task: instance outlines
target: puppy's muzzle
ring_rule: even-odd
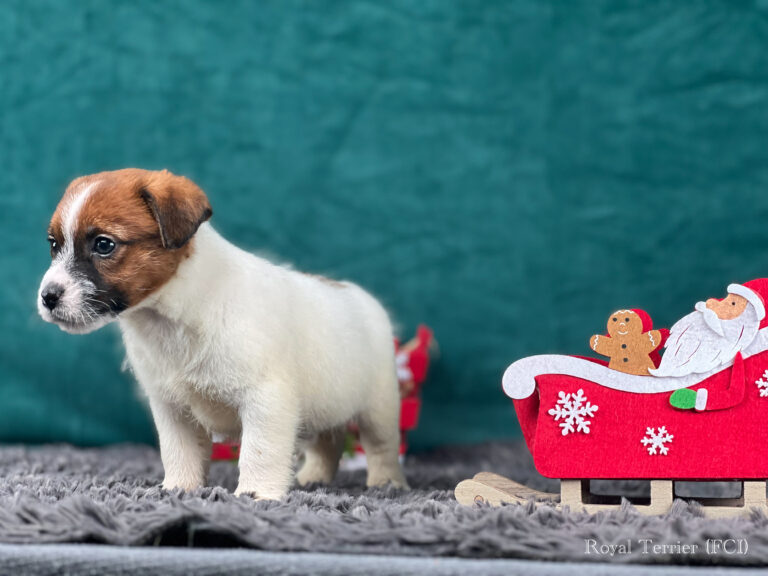
[[[51,283],[45,287],[41,294],[42,303],[48,310],[53,311],[59,303],[64,293],[64,287],[55,283]]]

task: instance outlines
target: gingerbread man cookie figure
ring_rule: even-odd
[[[657,367],[659,356],[657,351],[662,345],[667,335],[667,330],[652,330],[652,324],[650,316],[642,310],[618,310],[607,320],[607,335],[593,335],[590,340],[590,346],[596,353],[610,357],[609,368],[633,375],[650,375],[648,371]]]

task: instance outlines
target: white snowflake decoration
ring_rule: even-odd
[[[396,354],[396,368],[398,380],[402,382],[406,382],[413,379],[413,374],[408,364],[410,358],[408,352],[400,352]]]
[[[766,370],[760,379],[755,382],[759,390],[760,397],[768,397],[768,370]]]
[[[554,408],[548,409],[548,414],[553,415],[555,421],[563,420],[559,425],[562,430],[563,437],[569,433],[580,432],[587,434],[590,432],[591,421],[586,419],[586,417],[594,417],[594,413],[598,410],[598,406],[590,403],[584,395],[583,390],[579,389],[575,394],[559,392],[559,398]]]
[[[668,433],[665,426],[658,427],[658,433],[654,428],[648,427],[646,430],[646,436],[642,438],[641,442],[647,448],[649,455],[667,455],[669,448],[666,444],[671,443],[674,437],[674,436]]]

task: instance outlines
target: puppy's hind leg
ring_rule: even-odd
[[[399,427],[400,402],[398,385],[394,371],[391,375],[387,374],[385,380],[377,390],[376,398],[372,398],[367,409],[359,415],[358,423],[360,432],[360,440],[366,455],[368,469],[367,480],[367,486],[375,486],[390,483],[397,487],[408,488],[399,460],[399,449],[401,437]]]
[[[337,472],[344,445],[346,429],[338,428],[320,433],[316,439],[306,448],[304,462],[296,477],[299,484],[303,486],[312,483],[330,483]]]

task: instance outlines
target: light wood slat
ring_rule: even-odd
[[[461,482],[455,490],[456,500],[463,504],[487,503],[496,506],[505,503],[524,503],[533,498],[537,504],[555,504],[558,510],[566,506],[573,511],[585,511],[589,513],[619,509],[619,504],[599,503],[600,497],[589,495],[589,480],[569,479],[561,480],[561,495],[534,490],[502,476],[488,472],[481,472],[472,479]],[[748,515],[755,508],[761,509],[768,514],[768,501],[766,497],[766,481],[747,480],[743,482],[742,498],[693,500],[701,504],[702,510],[707,517],[718,518]],[[674,501],[674,480],[652,480],[650,505],[633,505],[638,512],[645,515],[663,515],[670,511]]]

